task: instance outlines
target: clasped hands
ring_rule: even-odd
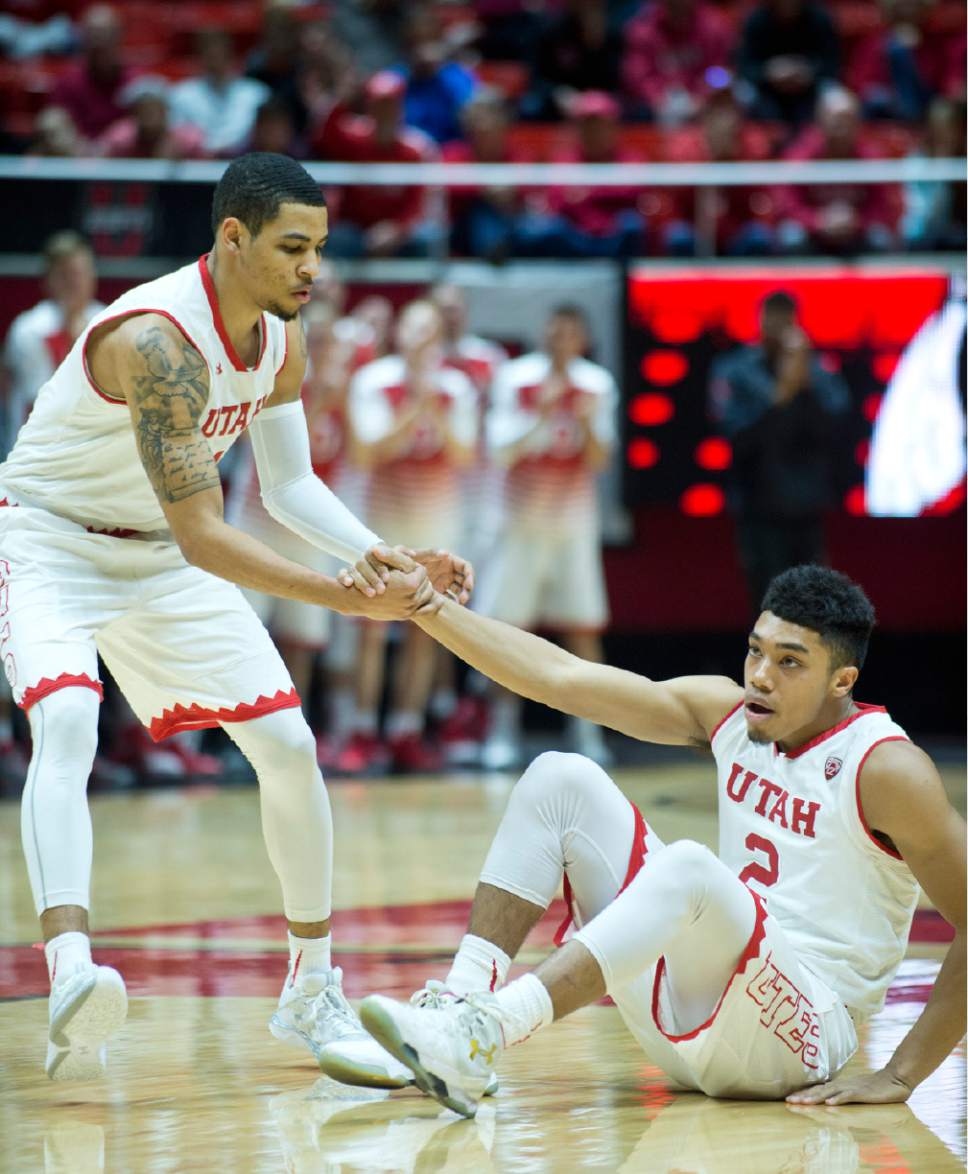
[[[380,543],[368,549],[354,567],[342,569],[336,578],[346,590],[355,590],[367,600],[366,605],[359,608],[359,614],[375,619],[407,619],[419,614],[431,614],[440,608],[445,594],[461,604],[466,604],[471,596],[474,584],[474,571],[470,562],[445,550],[426,549],[417,551],[404,547],[393,547]]]

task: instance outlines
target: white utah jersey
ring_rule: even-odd
[[[861,706],[858,713],[787,755],[771,743],[753,743],[748,736],[741,704],[714,731],[711,744],[718,771],[720,859],[766,900],[768,908],[796,948],[800,960],[838,994],[855,1016],[865,1017],[879,1009],[905,950],[918,895],[918,884],[904,860],[872,836],[861,809],[858,780],[863,764],[874,747],[886,741],[909,739],[881,707]]]
[[[5,350],[5,361],[11,377],[9,396],[9,436],[11,444],[30,413],[37,394],[69,352],[72,343],[63,309],[53,299],[45,299],[16,317],[9,330]],[[105,307],[99,301],[92,301],[84,308],[83,317],[85,324]]]
[[[96,530],[158,531],[168,529],[165,517],[141,462],[127,402],[108,395],[93,383],[86,361],[86,341],[97,326],[138,313],[158,313],[172,321],[203,358],[208,369],[209,397],[199,421],[214,457],[217,461],[263,408],[286,357],[285,324],[266,313],[261,317],[261,347],[255,367],[247,368],[238,355],[225,329],[211,277],[203,259],[151,282],[133,288],[94,317],[44,387],[7,460],[0,467],[0,495],[14,503],[33,504]]]
[[[551,359],[543,352],[534,352],[505,363],[495,375],[487,419],[487,444],[494,461],[506,467],[502,503],[508,518],[531,525],[539,531],[597,524],[596,472],[585,459],[585,420],[600,445],[609,449],[615,444],[618,395],[612,375],[603,367],[578,357],[568,366],[566,386],[550,408],[543,403],[543,386],[551,373]]]

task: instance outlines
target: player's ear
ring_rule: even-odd
[[[860,671],[854,666],[842,666],[835,671],[833,678],[833,695],[839,698],[848,696],[852,691]]]
[[[241,221],[234,217],[227,217],[219,227],[219,235],[224,246],[229,252],[240,253],[244,237],[247,235],[247,231]]]

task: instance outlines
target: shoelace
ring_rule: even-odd
[[[438,980],[428,980],[425,987],[415,992],[409,1000],[412,1006],[424,1009],[439,1009],[450,1004],[459,997],[445,988],[443,983]]]
[[[339,986],[335,985],[328,985],[311,998],[310,1003],[314,1020],[318,1023],[325,1018],[327,1025],[327,1034],[340,1038],[361,1034],[363,1029],[356,1015]]]

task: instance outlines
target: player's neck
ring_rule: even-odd
[[[859,710],[851,695],[835,702],[829,707],[824,707],[814,721],[796,731],[790,737],[776,741],[777,749],[785,753],[793,752],[837,726]]]
[[[228,265],[218,258],[214,249],[208,256],[205,263],[211,276],[223,325],[239,354],[244,355],[250,348],[254,339],[258,348],[258,329],[262,311],[231,278]]]

